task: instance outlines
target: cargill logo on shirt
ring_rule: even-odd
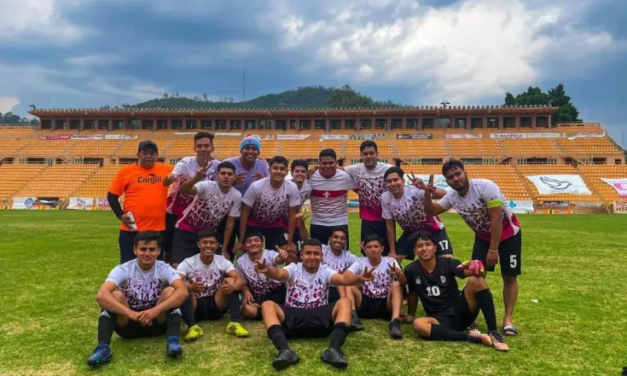
[[[137,178],[138,183],[143,184],[155,184],[160,183],[162,182],[162,178],[153,174],[148,174],[147,176],[143,177],[141,176]]]

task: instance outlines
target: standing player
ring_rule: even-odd
[[[413,323],[413,328],[420,337],[430,340],[449,341],[465,341],[492,346],[499,351],[510,350],[497,329],[495,308],[492,296],[485,279],[484,264],[480,261],[474,260],[463,265],[457,259],[449,258],[435,257],[436,248],[432,233],[424,232],[417,232],[412,237],[415,252],[418,257],[418,261],[411,263],[405,270],[409,288],[408,305],[408,315],[414,317],[419,297],[427,316],[416,319]],[[488,329],[488,334],[482,334],[477,330],[465,331],[477,318],[479,311],[483,313]],[[456,279],[469,277],[463,291],[459,291]]]
[[[409,243],[409,236],[418,231],[428,231],[433,233],[434,239],[438,247],[437,256],[452,257],[453,251],[451,243],[443,224],[439,217],[426,215],[424,205],[424,183],[419,179],[412,177],[413,186],[405,186],[404,171],[397,167],[392,167],[386,171],[384,176],[389,190],[382,195],[381,200],[383,211],[383,217],[386,221],[388,236],[394,234],[397,222],[403,230],[403,234],[396,242],[390,243],[390,257],[395,257],[400,263],[405,258],[414,260],[413,246]],[[435,189],[434,198],[441,199],[447,192],[441,189]]]
[[[134,239],[134,251],[136,258],[114,268],[99,290],[96,299],[102,310],[98,322],[98,345],[87,360],[89,366],[99,366],[112,360],[110,342],[114,331],[121,337],[126,339],[133,338],[158,336],[165,333],[167,337],[166,355],[170,357],[180,356],[183,351],[179,343],[181,314],[178,308],[188,296],[187,290],[175,270],[165,263],[156,259],[160,254],[161,235],[154,231],[141,231]]]
[[[340,226],[346,228],[347,238],[347,243],[349,242],[348,219],[348,191],[356,188],[355,182],[351,176],[345,172],[337,168],[337,157],[334,149],[324,149],[319,153],[320,167],[310,176],[309,183],[312,188],[311,201],[312,216],[311,219],[310,234],[312,238],[317,239],[323,244],[327,244],[332,232],[336,227]]]
[[[190,326],[185,341],[194,341],[204,334],[203,330],[195,323],[204,320],[218,320],[229,310],[231,322],[227,325],[226,333],[241,337],[249,337],[249,332],[240,325],[240,311],[238,290],[242,287],[243,281],[230,261],[219,255],[215,254],[220,245],[219,237],[214,230],[205,230],[198,235],[198,246],[201,250],[200,254],[187,258],[177,266],[177,271],[185,281],[185,285],[191,294],[181,308],[184,321]]]
[[[157,231],[161,232],[165,230],[165,216],[167,204],[167,187],[163,186],[162,181],[172,170],[171,166],[158,163],[158,147],[154,142],[147,140],[140,143],[138,149],[138,163],[122,167],[111,185],[107,197],[109,204],[116,217],[122,221],[119,234],[120,263],[124,263],[135,258],[134,249],[134,239],[138,231]],[[124,209],[119,202],[119,198],[124,194]]]
[[[220,161],[212,158],[212,154],[214,150],[213,140],[215,135],[207,132],[199,132],[194,135],[194,149],[197,155],[193,156],[185,157],[178,162],[171,173],[164,179],[163,185],[167,187],[173,184],[168,197],[166,219],[166,229],[163,240],[163,247],[164,255],[168,255],[167,260],[171,257],[172,244],[176,223],[182,216],[184,211],[192,202],[194,198],[193,195],[183,194],[179,190],[181,185],[194,176],[199,169],[209,163],[209,167],[206,178],[211,180],[216,172],[216,168]]]
[[[297,159],[291,162],[291,168],[292,182],[298,187],[301,205],[297,209],[297,214],[301,212],[302,207],[311,196],[312,189],[307,180],[309,165],[307,161],[302,159]],[[299,229],[300,223],[296,220],[296,228],[294,234],[294,243],[296,247],[296,252],[288,252],[288,256],[287,263],[289,264],[294,262],[298,262],[304,239],[301,238]],[[285,231],[288,232],[289,220],[287,216],[284,219],[284,223]]]
[[[223,249],[228,248],[228,242],[234,229],[235,219],[240,216],[241,200],[241,193],[232,187],[235,179],[235,168],[231,162],[223,162],[218,165],[215,177],[216,181],[205,180],[209,166],[209,161],[202,166],[193,177],[181,185],[179,190],[182,194],[195,196],[193,201],[183,212],[181,217],[177,222],[173,242],[172,264],[176,266],[185,259],[199,253],[198,243],[198,234],[205,230],[216,230],[222,221],[226,219],[226,225],[224,231],[225,242]],[[224,252],[224,257],[230,259],[228,253]]]
[[[438,203],[433,203],[431,194],[424,194],[424,200],[425,210],[428,215],[437,215],[452,208],[456,210],[475,233],[475,237],[472,258],[484,262],[488,271],[493,271],[500,258],[501,273],[504,285],[503,294],[505,309],[503,321],[503,334],[514,336],[518,334],[517,328],[513,326],[512,317],[518,294],[518,287],[517,276],[521,274],[521,258],[522,238],[520,225],[516,217],[509,207],[506,200],[497,185],[492,181],[485,179],[468,179],[463,163],[454,159],[443,164],[442,171],[448,185],[454,190],[448,192]],[[434,186],[429,186],[425,193],[434,193]]]
[[[383,251],[382,240],[375,234],[367,236],[360,245],[366,257],[361,258],[355,262],[348,268],[348,272],[354,274],[360,274],[365,270],[370,269],[375,277],[372,281],[363,282],[360,287],[355,286],[347,287],[347,294],[359,318],[376,318],[390,320],[389,329],[389,335],[394,339],[402,339],[403,335],[400,326],[400,316],[403,300],[403,292],[402,288],[406,283],[405,276],[394,258],[382,256]]]
[[[276,252],[272,250],[263,249],[263,236],[257,232],[245,234],[244,243],[245,254],[238,258],[236,267],[239,274],[243,277],[245,282],[242,289],[243,300],[242,315],[251,319],[262,320],[261,303],[270,300],[282,305],[285,301],[286,293],[285,284],[279,281],[268,279],[265,275],[257,273],[253,265],[262,259],[269,265],[275,267],[285,262],[288,253],[284,250],[276,246]]]
[[[372,271],[366,269],[361,276],[350,273],[340,274],[321,264],[322,258],[322,245],[316,238],[305,241],[302,253],[303,262],[289,265],[281,269],[268,266],[264,259],[255,263],[255,269],[269,278],[285,282],[287,287],[287,296],[284,306],[268,300],[262,304],[263,321],[270,339],[279,352],[273,363],[274,369],[281,370],[298,363],[300,359],[296,353],[289,348],[286,336],[295,337],[316,337],[327,336],[331,333],[330,346],[321,355],[322,361],[338,368],[346,368],[348,364],[340,350],[349,332],[351,320],[351,305],[350,300],[343,298],[333,304],[328,304],[328,291],[330,286],[350,286],[373,279]]]
[[[389,235],[386,228],[386,221],[382,218],[381,196],[387,189],[386,183],[384,177],[385,172],[392,166],[385,163],[378,162],[378,148],[376,143],[371,140],[366,140],[360,146],[360,155],[362,163],[352,165],[345,167],[344,171],[350,175],[355,181],[356,185],[356,190],[359,195],[359,211],[361,222],[361,241],[367,236],[372,234],[376,234],[382,239],[383,243],[384,255],[390,251],[388,239]],[[395,233],[391,239],[396,240]]]
[[[283,217],[288,216],[288,227],[287,240],[288,248],[293,248],[293,241],[295,226],[295,214],[300,205],[300,197],[297,186],[293,183],[285,180],[289,167],[289,163],[285,157],[275,156],[270,161],[270,177],[259,180],[251,184],[242,199],[242,207],[240,219],[240,229],[239,238],[244,240],[244,235],[248,232],[259,232],[265,237],[265,249],[273,249],[277,246],[285,243],[286,235],[283,224]],[[238,242],[235,251],[243,247],[242,242]]]

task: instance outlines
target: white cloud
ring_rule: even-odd
[[[4,96],[5,97],[0,96],[0,112],[4,113],[12,111],[16,107],[20,104],[20,101],[18,97]]]
[[[121,63],[126,60],[122,56],[118,55],[108,54],[89,54],[91,55],[78,56],[70,57],[65,60],[66,63],[72,65],[79,67],[91,67],[104,66]]]
[[[489,97],[498,96],[513,88],[536,83],[539,76],[546,72],[545,64],[562,46],[568,53],[559,54],[560,64],[555,68],[591,66],[605,52],[623,45],[610,34],[577,29],[578,18],[586,8],[582,6],[570,7],[570,2],[556,1],[527,3],[519,0],[467,0],[443,8],[421,7],[415,1],[369,0],[321,1],[318,7],[330,10],[321,17],[311,18],[299,7],[301,3],[282,0],[271,0],[272,7],[261,19],[260,25],[264,30],[276,33],[284,50],[301,54],[309,62],[305,69],[317,68],[331,70],[338,78],[352,82],[374,85],[395,85],[420,88],[430,93],[428,100],[435,103],[445,98],[456,104],[463,104]]]

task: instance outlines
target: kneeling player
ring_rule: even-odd
[[[239,295],[237,292],[243,284],[241,278],[230,261],[219,255],[215,254],[220,245],[219,235],[212,230],[205,230],[199,234],[198,246],[200,254],[184,259],[177,267],[177,271],[185,280],[185,284],[190,293],[189,297],[181,307],[184,321],[188,324],[189,328],[185,341],[194,341],[204,334],[203,330],[195,323],[204,320],[219,320],[229,310],[231,320],[226,329],[226,333],[241,337],[249,337],[249,332],[240,325]]]
[[[458,259],[435,257],[436,247],[431,234],[426,232],[418,232],[413,235],[414,247],[418,260],[406,267],[406,275],[409,289],[408,306],[409,315],[415,315],[418,297],[420,298],[427,316],[416,319],[413,323],[413,328],[420,337],[430,340],[451,341],[465,341],[492,346],[499,351],[508,351],[509,348],[498,331],[496,324],[496,315],[492,295],[485,280],[485,270],[482,262],[475,260],[462,265]],[[483,314],[488,328],[488,334],[483,334],[476,330],[466,332],[466,328],[474,322],[478,315],[480,310]],[[469,277],[463,291],[459,291],[456,279]]]
[[[304,242],[301,256],[304,262],[291,264],[282,269],[268,266],[263,259],[255,263],[256,270],[270,278],[286,282],[287,296],[284,306],[268,300],[262,304],[263,321],[269,337],[279,352],[273,363],[274,369],[281,370],[298,363],[300,359],[296,353],[289,348],[286,336],[295,337],[314,337],[327,336],[331,333],[330,346],[321,355],[322,361],[338,368],[346,368],[348,364],[340,350],[348,335],[351,321],[351,302],[344,297],[333,304],[328,303],[329,287],[333,285],[350,286],[373,279],[372,271],[365,269],[362,275],[340,274],[321,264],[322,258],[322,244],[316,239],[310,239]]]
[[[244,248],[246,253],[237,259],[237,263],[236,267],[239,274],[244,278],[245,282],[242,289],[243,299],[242,315],[247,318],[261,320],[261,304],[269,300],[282,305],[285,301],[286,293],[285,283],[268,278],[264,275],[256,272],[254,263],[264,259],[267,265],[275,267],[285,262],[288,256],[286,251],[277,247],[277,252],[270,250],[263,250],[263,236],[258,231],[244,235]]]
[[[121,338],[135,338],[161,335],[165,333],[167,337],[166,355],[170,357],[180,356],[183,351],[179,343],[181,314],[178,308],[189,295],[177,272],[166,263],[157,259],[161,251],[161,238],[159,232],[151,231],[138,232],[134,240],[134,249],[135,259],[115,267],[99,290],[96,299],[102,309],[98,324],[98,345],[86,362],[91,366],[97,366],[109,362],[112,358],[110,343],[114,330]]]
[[[353,306],[356,310],[356,315],[360,318],[369,318],[390,319],[389,334],[393,339],[402,339],[403,335],[400,326],[400,316],[403,299],[402,287],[406,282],[405,276],[394,258],[382,256],[383,250],[382,241],[378,235],[374,234],[366,236],[363,242],[362,249],[366,257],[361,258],[348,268],[347,273],[360,274],[369,268],[373,271],[374,277],[373,281],[361,283],[361,290],[356,286],[347,287],[347,292]]]

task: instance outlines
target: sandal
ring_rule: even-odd
[[[504,325],[503,328],[503,334],[507,336],[516,336],[518,335],[518,331],[516,327],[512,325]]]

